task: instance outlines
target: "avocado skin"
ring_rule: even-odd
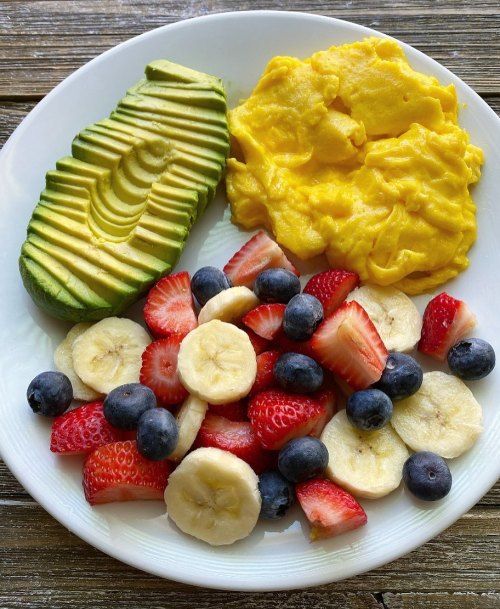
[[[72,156],[58,160],[56,171],[48,171],[45,188],[31,218],[19,261],[19,268],[24,286],[38,307],[55,317],[72,322],[94,321],[121,313],[147,292],[152,284],[173,269],[181,253],[193,224],[211,201],[224,170],[229,147],[224,87],[220,79],[165,60],[157,60],[146,66],[146,77],[130,89],[109,117],[84,129],[73,141]]]

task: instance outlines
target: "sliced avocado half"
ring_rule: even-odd
[[[153,282],[173,269],[181,253],[193,223],[211,201],[224,169],[229,148],[225,91],[221,79],[164,60],[157,60],[146,66],[146,77],[128,90],[109,117],[85,128],[72,141],[72,156],[62,158],[46,176],[46,186],[33,213],[21,252],[20,269],[24,285],[37,305],[55,317],[76,322],[96,320],[120,313],[147,291]]]

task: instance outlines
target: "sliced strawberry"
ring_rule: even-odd
[[[321,478],[314,478],[296,485],[296,496],[311,526],[310,536],[311,540],[322,539],[332,537],[365,525],[367,521],[367,515],[361,506],[351,494],[329,480]]]
[[[274,366],[281,354],[279,351],[267,351],[257,356],[257,372],[255,381],[250,391],[250,396],[253,396],[272,386],[275,380],[274,375]]]
[[[314,296],[322,303],[325,317],[329,316],[334,311],[342,304],[347,296],[359,283],[359,277],[356,273],[339,269],[332,269],[314,275],[307,283],[304,289],[304,292]]]
[[[310,435],[315,437],[319,437],[324,428],[333,416],[338,410],[338,402],[337,397],[334,391],[330,389],[324,389],[312,394],[312,397],[325,406],[325,413],[324,417],[320,419],[315,427],[311,430]]]
[[[255,351],[256,355],[258,355],[268,349],[270,343],[268,340],[261,337],[251,330],[247,328],[244,328],[245,333],[246,332]]]
[[[319,423],[325,416],[325,405],[308,396],[288,393],[281,390],[270,389],[262,392],[251,399],[248,414],[253,428],[263,447],[270,450],[278,450],[290,439],[308,435]]]
[[[144,308],[144,317],[147,324],[154,336],[159,338],[177,334],[184,336],[198,325],[193,303],[190,285],[190,275],[185,271],[166,276],[158,281],[148,294]]]
[[[148,345],[142,356],[142,365],[140,373],[140,382],[150,388],[155,394],[158,401],[159,405],[166,406],[177,404],[185,399],[189,394],[182,385],[179,379],[177,371],[177,362],[180,345],[182,341],[182,336],[175,334],[169,337],[157,340]]]
[[[277,349],[284,353],[292,352],[295,353],[300,353],[314,358],[311,345],[311,339],[302,341],[296,341],[291,339],[287,337],[282,329],[276,336],[273,342]]]
[[[264,304],[257,307],[246,314],[242,320],[245,325],[251,329],[258,335],[268,340],[273,340],[282,327],[282,323],[286,305],[281,303],[274,303],[270,304]]]
[[[80,406],[54,419],[51,432],[50,451],[61,454],[86,454],[99,447],[122,439],[122,432],[108,423],[103,414],[103,404],[100,400]]]
[[[375,327],[364,309],[355,300],[343,304],[328,318],[321,325],[311,339],[312,350],[318,362],[347,382],[353,389],[364,389],[380,379],[387,359],[388,353]]]
[[[105,445],[98,448],[88,455],[85,461],[83,471],[83,487],[87,501],[92,505],[118,501],[163,499],[163,495],[172,466],[166,460],[160,461],[149,461],[137,452],[136,442],[128,440]]]
[[[440,361],[444,361],[450,348],[468,334],[476,324],[476,318],[465,303],[443,292],[434,298],[428,303],[423,316],[423,323],[418,350]]]
[[[274,455],[268,451],[264,450],[249,422],[233,422],[223,417],[208,413],[205,418],[199,431],[196,443],[196,447],[215,447],[232,453],[248,463],[259,474],[274,465]]]
[[[229,276],[234,286],[243,285],[248,287],[252,287],[255,279],[259,273],[266,269],[280,267],[290,270],[298,276],[299,272],[286,257],[284,253],[276,242],[271,239],[265,232],[261,230],[248,241],[228,262],[222,270]]]
[[[209,404],[209,410],[212,414],[224,417],[229,420],[235,422],[248,421],[247,411],[248,407],[247,403],[243,399],[235,402],[217,405]]]

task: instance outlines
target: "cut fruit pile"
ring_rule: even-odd
[[[168,514],[181,530],[212,545],[230,544],[249,535],[260,518],[281,518],[296,498],[311,526],[311,539],[327,538],[365,525],[367,516],[357,499],[384,497],[403,482],[416,497],[425,500],[442,499],[451,489],[451,475],[444,458],[455,458],[470,448],[481,433],[482,410],[463,380],[480,380],[494,368],[495,358],[492,346],[478,338],[464,339],[476,320],[465,304],[444,293],[430,300],[422,319],[408,296],[392,288],[359,287],[358,277],[349,271],[333,269],[311,277],[302,292],[298,273],[280,248],[263,231],[256,234],[221,270],[204,266],[192,278],[184,271],[161,279],[149,292],[143,314],[154,340],[139,323],[113,316],[94,324],[77,324],[54,353],[58,371],[38,375],[28,387],[28,400],[34,412],[54,417],[50,448],[57,454],[84,454],[83,487],[89,503],[165,498]],[[441,361],[447,357],[453,375],[442,372],[423,373],[417,361],[407,353],[417,346],[419,351]],[[66,412],[73,398],[87,403]]]

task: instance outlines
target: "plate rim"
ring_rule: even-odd
[[[167,573],[148,559],[143,561],[138,553],[132,554],[130,550],[113,545],[109,539],[104,538],[94,529],[70,518],[63,508],[51,502],[29,479],[25,479],[20,468],[0,444],[0,456],[17,480],[40,505],[45,510],[63,526],[84,541],[112,557],[128,565],[154,575],[181,583],[221,590],[256,592],[290,590],[327,584],[363,574],[395,560],[421,546],[450,526],[464,514],[469,511],[494,484],[500,474],[500,463],[497,472],[491,469],[491,475],[482,480],[480,494],[461,503],[459,509],[449,506],[449,510],[439,519],[429,523],[427,532],[416,541],[406,542],[379,559],[373,559],[367,566],[353,570],[347,575],[331,573],[323,575],[314,571],[297,575],[294,584],[287,580],[284,584],[240,582],[236,585],[215,579],[213,574],[198,577],[184,572]],[[285,14],[292,19],[303,19],[327,22],[350,27],[362,36],[368,35],[395,40],[401,47],[437,65],[447,76],[451,82],[459,82],[480,104],[484,112],[500,123],[500,118],[478,93],[446,67],[416,48],[393,37],[368,27],[346,20],[307,12],[279,10],[222,11],[193,17],[157,27],[125,40],[95,57],[71,73],[53,88],[24,118],[9,137],[0,151],[0,169],[4,158],[15,144],[17,139],[28,129],[39,113],[61,89],[106,57],[119,53],[121,49],[157,32],[188,27],[191,22],[239,17],[256,16],[271,18]]]

